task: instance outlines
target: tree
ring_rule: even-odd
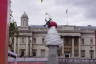
[[[18,28],[16,22],[10,22],[9,29],[9,47],[11,51],[14,51],[14,37],[19,34]]]

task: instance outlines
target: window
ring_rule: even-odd
[[[24,57],[25,55],[25,49],[20,49],[20,57]]]
[[[45,49],[41,49],[41,57],[45,57]]]
[[[82,39],[82,45],[84,45],[84,39]]]
[[[57,52],[58,56],[61,56],[62,51],[61,48],[58,48]]]
[[[79,51],[80,50],[76,49],[74,51],[74,56],[77,56],[75,57],[79,56]]]
[[[36,56],[36,52],[37,50],[36,49],[32,49],[32,56]]]
[[[89,51],[90,55],[91,60],[92,59],[94,55],[94,50],[91,50]]]
[[[33,42],[31,43],[36,44],[36,38],[33,38]]]
[[[64,40],[64,45],[67,46],[71,46],[72,44],[72,38],[68,37],[65,37]]]
[[[81,50],[81,57],[85,57],[85,50]]]
[[[93,44],[93,39],[90,39],[90,44]]]
[[[28,37],[29,43],[31,43],[31,37]]]
[[[74,38],[74,45],[77,46],[78,46],[79,38]]]
[[[44,44],[44,38],[42,38],[42,44]]]
[[[24,37],[22,37],[22,43],[24,43]]]

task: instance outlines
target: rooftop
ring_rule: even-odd
[[[79,28],[83,30],[85,29],[86,30],[87,29],[92,30],[96,30],[96,26],[88,26],[90,25],[86,26],[74,26],[68,25],[70,26],[66,25],[60,25],[57,27],[75,27]],[[47,28],[42,25],[30,25],[31,28]]]

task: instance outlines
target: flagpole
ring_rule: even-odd
[[[69,20],[68,15],[68,9],[66,9],[66,25],[69,25],[68,18]]]

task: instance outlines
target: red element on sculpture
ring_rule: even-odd
[[[48,24],[48,28],[53,27],[51,26],[55,26],[57,29],[57,23],[54,21],[50,21]]]
[[[53,26],[57,28],[57,23],[56,22],[51,19],[53,18],[49,18],[49,20],[45,19],[46,23],[44,26],[47,26],[48,28],[53,27]]]

